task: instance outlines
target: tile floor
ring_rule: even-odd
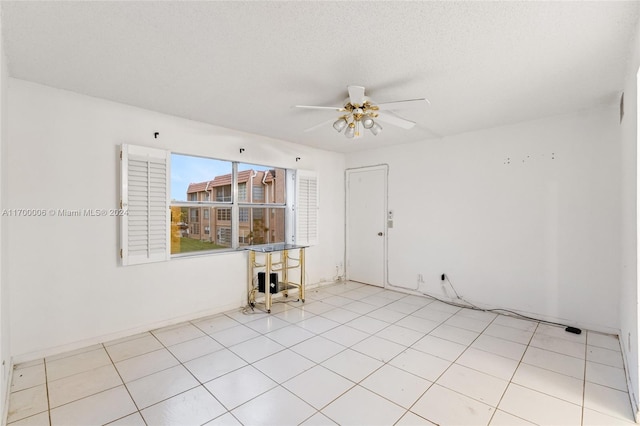
[[[11,426],[26,425],[279,425],[489,425],[603,425],[632,424],[632,415],[618,339],[589,331],[577,336],[560,328],[520,319],[454,307],[426,298],[349,282],[308,290],[307,303],[293,302],[275,304],[270,315],[260,311],[247,314],[238,310],[97,345],[60,355],[15,366],[8,422]]]

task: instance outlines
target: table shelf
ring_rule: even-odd
[[[256,284],[256,279],[259,272],[265,272],[264,300],[265,308],[270,314],[272,305],[272,297],[281,294],[287,298],[290,290],[298,289],[298,298],[304,303],[305,299],[305,250],[306,246],[302,246],[287,244],[274,244],[263,246],[253,246],[246,249],[249,250],[248,291],[248,303],[253,308],[256,304],[256,297],[259,292],[259,288]],[[278,293],[271,293],[270,289],[271,279],[271,273],[277,274],[278,289]],[[290,271],[299,270],[299,282],[291,281]],[[289,256],[291,251],[298,251],[298,258]],[[280,256],[274,261],[272,256],[275,253]],[[262,258],[260,263],[256,259],[258,256]]]

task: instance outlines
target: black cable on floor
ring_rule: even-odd
[[[543,320],[527,316],[514,311],[502,308],[497,308],[489,309],[481,308],[466,300],[459,295],[449,278],[446,274],[443,274],[457,298],[466,304],[466,305],[440,299],[440,298],[425,292],[422,293],[442,303],[456,307],[465,308],[486,312],[494,312],[498,313],[505,312],[512,314],[508,316],[514,316],[525,319],[543,323],[563,327],[568,331],[577,334],[581,333],[572,330],[577,330],[581,332],[579,329],[563,324],[551,321]]]

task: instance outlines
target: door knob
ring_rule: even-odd
[[[383,232],[378,232],[377,236],[378,235],[379,236],[383,236]]]

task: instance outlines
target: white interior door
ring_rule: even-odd
[[[346,170],[346,191],[347,195],[346,212],[346,270],[348,279],[359,282],[384,287],[385,263],[386,219],[387,165]]]

